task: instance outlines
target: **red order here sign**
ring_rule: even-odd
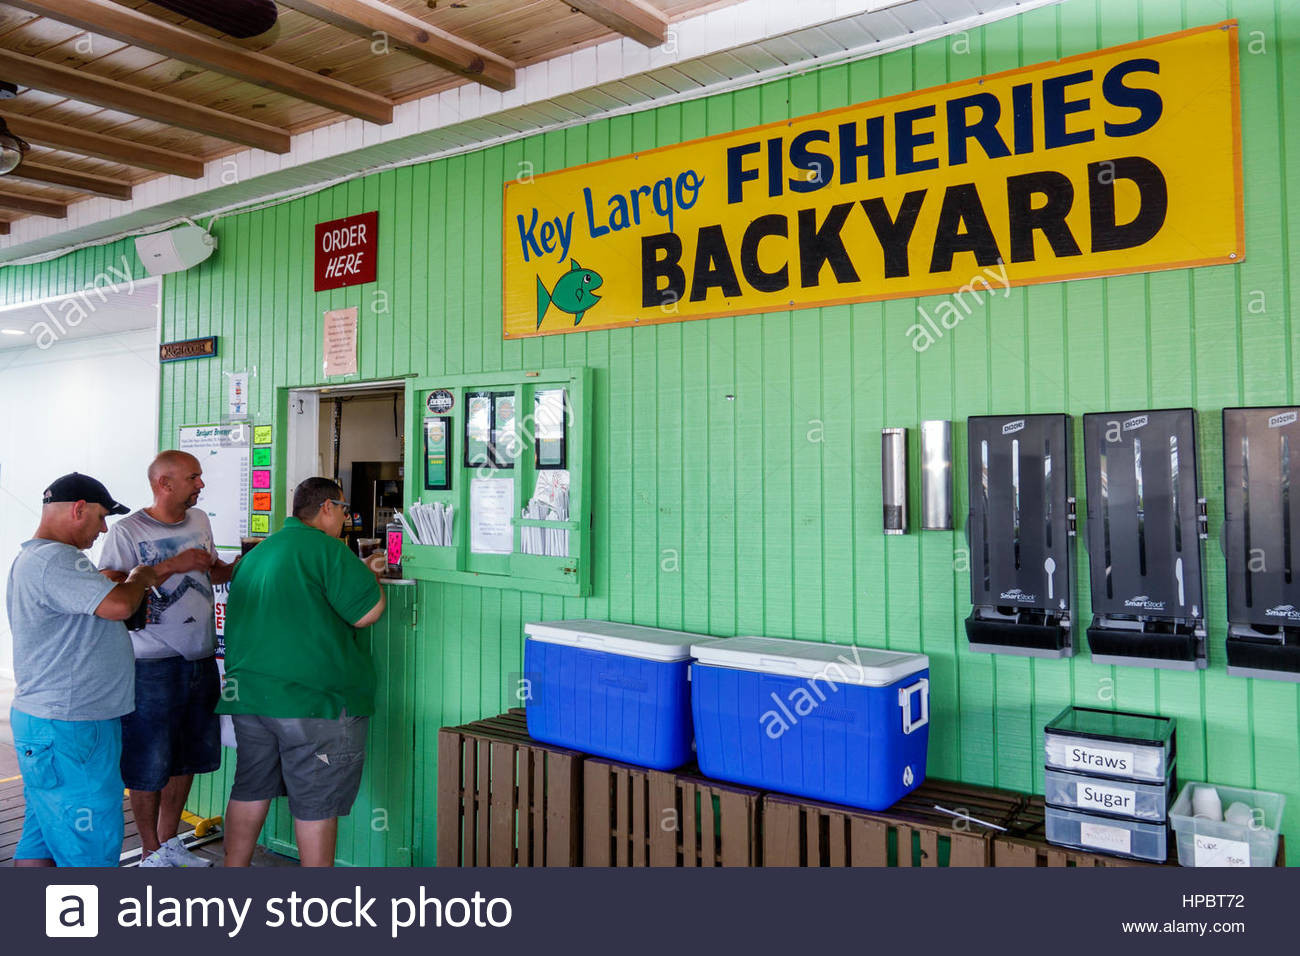
[[[376,277],[377,210],[315,225],[315,291],[330,290],[374,281]]]

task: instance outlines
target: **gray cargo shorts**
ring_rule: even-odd
[[[315,821],[348,815],[359,791],[369,717],[343,716],[336,719],[306,718],[275,718],[252,715],[233,715],[237,749],[236,769],[230,799],[241,801],[259,801],[287,795],[291,814],[296,820]]]

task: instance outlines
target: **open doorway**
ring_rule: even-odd
[[[22,542],[30,538],[39,521],[42,491],[55,477],[77,470],[103,481],[115,498],[136,509],[149,503],[151,495],[146,475],[149,462],[158,451],[160,279],[131,280],[126,272],[117,283],[105,281],[73,294],[0,305],[0,571],[0,607],[4,607],[7,572]],[[0,677],[12,677],[12,644],[7,624],[0,615]],[[91,560],[98,560],[103,537],[90,548]]]
[[[398,380],[290,390],[287,434],[286,503],[291,503],[293,490],[301,480],[316,474],[337,480],[350,504],[352,515],[343,533],[353,550],[361,539],[381,538],[403,502],[405,449],[404,424],[405,406],[404,383]]]

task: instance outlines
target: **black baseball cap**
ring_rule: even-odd
[[[129,513],[129,508],[113,499],[104,485],[94,478],[74,472],[56,479],[43,493],[43,503],[87,501],[103,506],[110,515],[125,515]]]

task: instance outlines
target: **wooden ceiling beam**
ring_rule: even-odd
[[[78,129],[62,124],[42,120],[0,108],[0,114],[12,132],[21,138],[46,147],[98,158],[125,165],[198,180],[204,175],[204,163],[190,155]]]
[[[132,196],[132,188],[130,184],[108,178],[74,171],[24,160],[20,165],[6,175],[7,179],[14,179],[63,187],[90,194],[120,200],[130,200]]]
[[[666,42],[668,21],[661,12],[639,0],[565,0],[568,5],[603,25],[648,47],[655,48]]]
[[[67,206],[63,204],[0,191],[0,209],[31,214],[51,218],[66,218]]]
[[[395,48],[498,91],[509,91],[516,85],[515,66],[511,61],[378,0],[280,0],[283,5],[376,43],[385,38]]]
[[[80,70],[0,49],[0,76],[9,81],[113,110],[190,130],[209,136],[281,154],[290,150],[290,134],[274,127],[102,77]]]
[[[385,97],[224,41],[216,40],[106,0],[10,0],[10,5],[225,75],[342,113],[383,125],[392,122],[393,103]]]

